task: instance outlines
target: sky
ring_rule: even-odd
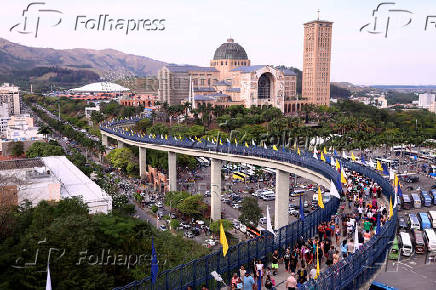
[[[391,1],[396,4],[382,5],[377,14],[377,26],[375,30],[373,12],[381,2],[372,0],[307,0],[303,1],[283,0],[140,0],[68,0],[33,0],[46,3],[33,5],[27,13],[28,25],[24,30],[23,10],[33,1],[15,0],[0,0],[0,37],[28,46],[62,49],[79,48],[106,49],[110,48],[171,63],[208,66],[216,48],[231,37],[244,47],[252,64],[293,66],[302,69],[303,53],[303,23],[317,19],[319,10],[320,19],[334,22],[333,30],[331,70],[331,81],[349,82],[362,85],[389,84],[425,85],[436,84],[436,59],[435,55],[436,39],[436,17],[436,0],[404,1]],[[91,28],[94,19],[98,19],[100,14],[109,14],[108,19],[133,19],[130,26],[141,24],[140,19],[163,20],[159,27],[165,30],[147,31],[142,27],[126,33],[126,29],[99,31]],[[38,34],[35,38],[36,19],[39,14]],[[386,22],[389,17],[389,29],[385,38]],[[404,11],[387,11],[390,9],[408,10]],[[427,16],[434,16],[429,18],[426,31]],[[84,22],[89,20],[87,29]],[[369,23],[361,32],[361,27]],[[57,11],[38,11],[46,9]]]

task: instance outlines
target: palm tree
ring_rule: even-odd
[[[52,132],[51,128],[47,126],[43,126],[38,129],[38,134],[42,134],[43,135],[45,140],[47,140],[49,134],[53,133]]]

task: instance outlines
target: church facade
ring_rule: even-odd
[[[246,107],[257,106],[273,106],[278,108],[284,113],[292,113],[301,109],[301,105],[308,102],[297,98],[296,89],[296,74],[291,70],[281,70],[269,65],[252,65],[244,48],[232,39],[228,40],[217,48],[209,67],[205,67],[186,65],[166,65],[158,72],[159,88],[158,92],[160,101],[173,105],[180,104],[190,100],[194,108],[201,104],[227,107],[233,105],[242,105]]]

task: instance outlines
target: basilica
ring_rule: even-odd
[[[201,104],[227,107],[233,105],[242,105],[246,107],[257,106],[273,106],[278,108],[284,113],[290,113],[300,110],[301,106],[305,101],[297,98],[296,89],[296,73],[291,70],[281,70],[269,65],[252,65],[243,47],[230,38],[216,49],[213,58],[210,62],[210,66],[206,67],[187,65],[166,65],[158,72],[159,88],[158,92],[160,101],[173,105],[179,104],[189,101],[195,109]]]

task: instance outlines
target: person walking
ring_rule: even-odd
[[[279,259],[279,255],[277,250],[275,250],[272,255],[272,264],[271,266],[273,273],[272,273],[274,276],[277,275],[279,266],[278,265]]]
[[[286,286],[288,290],[296,290],[297,284],[297,280],[295,278],[295,273],[292,272],[290,276],[287,278],[286,282]]]
[[[250,274],[249,272],[246,272],[243,281],[243,290],[255,290],[255,286],[256,284],[254,279]]]

